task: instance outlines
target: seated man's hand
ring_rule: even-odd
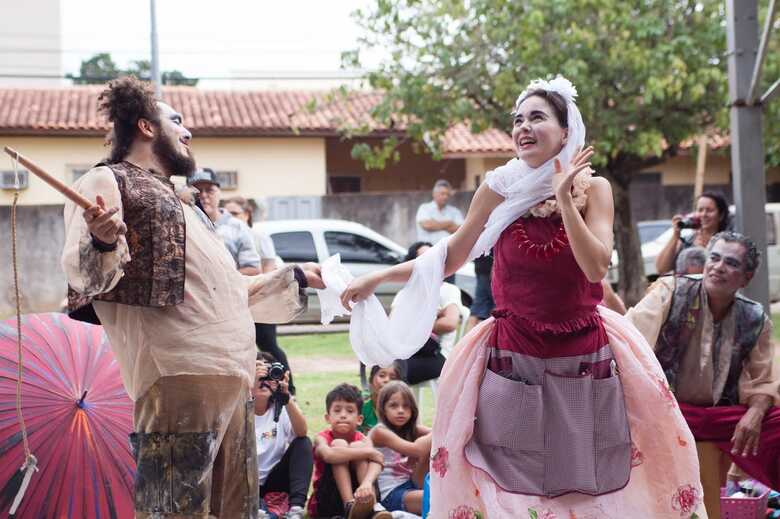
[[[764,412],[760,409],[750,407],[737,424],[734,434],[731,440],[733,444],[731,453],[735,455],[741,454],[744,458],[750,455],[758,455],[759,441],[764,416]]]
[[[322,279],[321,268],[319,264],[311,262],[308,262],[301,265],[309,287],[322,290],[325,289],[325,285]]]

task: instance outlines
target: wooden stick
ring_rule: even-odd
[[[95,204],[86,198],[46,172],[41,168],[27,158],[8,146],[4,146],[4,151],[9,155],[20,163],[33,173],[69,199],[84,209],[87,209],[95,205]]]
[[[695,208],[696,203],[703,190],[705,172],[708,147],[707,136],[703,134],[697,138],[698,147],[697,160],[695,174],[695,178],[693,204]]]

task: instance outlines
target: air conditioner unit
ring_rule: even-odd
[[[2,171],[0,177],[0,189],[16,189],[15,180],[15,175],[14,171]],[[19,189],[25,189],[29,187],[29,172],[26,170],[18,170],[19,184]]]

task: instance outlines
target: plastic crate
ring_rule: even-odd
[[[721,519],[765,519],[769,494],[768,489],[763,495],[756,497],[750,497],[736,498],[726,497],[726,488],[721,488],[720,506],[721,512]]]

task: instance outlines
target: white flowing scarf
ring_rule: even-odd
[[[350,323],[350,342],[359,360],[366,365],[388,366],[396,359],[405,359],[416,353],[429,337],[437,314],[440,288],[444,277],[448,239],[443,239],[415,260],[412,275],[398,295],[389,318],[376,296],[354,303]],[[505,198],[491,213],[485,226],[468,256],[469,261],[487,252],[496,242],[504,229],[537,204],[553,195],[552,177],[555,172],[554,162],[556,157],[565,168],[585,141],[585,127],[580,113],[575,103],[576,89],[568,79],[559,76],[551,81],[533,80],[517,99],[513,115],[529,92],[539,89],[559,93],[567,103],[568,135],[566,144],[559,154],[537,168],[533,168],[516,158],[488,173],[485,181],[491,189]],[[340,303],[340,296],[353,278],[341,263],[338,254],[322,263],[322,276],[327,289],[319,291],[323,325],[329,323],[336,316],[350,314]]]

